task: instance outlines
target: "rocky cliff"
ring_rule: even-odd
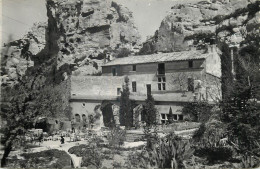
[[[10,83],[14,83],[20,77],[24,75],[28,67],[30,67],[34,66],[34,63],[31,56],[38,54],[40,51],[44,49],[46,43],[45,39],[45,35],[46,23],[35,23],[33,27],[31,29],[22,39],[11,42],[3,47],[1,53],[1,75],[2,83],[6,84],[7,82]]]
[[[116,57],[122,50],[126,50],[130,53],[138,50],[140,43],[140,36],[137,29],[134,24],[132,13],[126,8],[121,5],[109,0],[104,1],[100,0],[80,0],[76,1],[66,0],[47,0],[46,6],[47,8],[48,23],[35,24],[31,31],[23,38],[5,45],[2,51],[2,70],[1,68],[2,81],[10,83],[16,82],[19,77],[25,74],[27,68],[43,64],[49,61],[57,70],[62,69],[66,69],[67,73],[79,74],[83,75],[94,74],[100,71],[105,58]]]
[[[200,40],[205,41],[210,43],[210,38],[215,35],[218,25],[226,16],[231,14],[237,10],[245,8],[249,4],[254,3],[254,0],[210,0],[206,1],[202,1],[198,3],[194,4],[181,4],[173,6],[169,12],[169,13],[163,20],[158,30],[153,37],[143,44],[143,48],[140,50],[140,54],[144,54],[158,52],[158,51],[165,52],[188,50],[190,45],[198,45],[200,42]]]

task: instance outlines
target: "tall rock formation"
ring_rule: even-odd
[[[163,20],[158,30],[153,37],[143,44],[143,48],[140,50],[140,54],[144,54],[158,52],[168,52],[177,51],[188,50],[190,45],[198,44],[197,38],[200,38],[200,35],[205,35],[203,40],[210,41],[210,36],[214,35],[217,27],[217,23],[223,16],[228,15],[232,13],[238,9],[246,7],[248,4],[253,3],[249,0],[209,0],[207,1],[202,1],[198,3],[194,4],[179,4],[172,7],[168,14]]]
[[[101,70],[101,66],[106,58],[117,56],[122,49],[135,53],[138,49],[140,44],[140,36],[133,20],[132,13],[126,8],[110,0],[105,1],[101,0],[46,0],[48,23],[42,24],[36,24],[28,34],[22,39],[6,44],[2,51],[1,68],[2,83],[11,83],[16,82],[19,77],[25,74],[27,68],[44,64],[51,65],[58,70],[62,69],[68,73],[87,75],[95,74]]]
[[[128,9],[110,0],[103,1],[101,0],[81,0],[77,1],[65,0],[48,0],[47,5],[48,15],[50,24],[52,24],[57,28],[59,35],[57,42],[59,50],[57,56],[57,61],[58,67],[66,63],[69,64],[74,64],[76,69],[75,74],[91,74],[100,71],[100,65],[103,63],[104,57],[109,57],[106,55],[115,55],[120,48],[128,48],[131,52],[135,48],[137,48],[140,43],[140,37],[136,27],[135,26],[133,21],[132,14]]]

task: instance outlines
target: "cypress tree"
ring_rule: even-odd
[[[132,125],[132,116],[131,105],[131,101],[129,97],[130,93],[129,88],[129,79],[126,75],[125,80],[125,84],[123,86],[123,91],[121,92],[120,103],[120,124],[124,126],[126,126],[126,128],[130,128]]]
[[[155,108],[155,104],[153,96],[150,94],[148,94],[147,97],[146,102],[144,107],[146,118],[145,116],[145,121],[148,127],[149,126],[156,125],[157,121],[157,109]]]
[[[173,115],[171,107],[170,106],[169,115],[168,121],[170,125],[171,124],[173,123]]]

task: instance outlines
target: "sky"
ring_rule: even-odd
[[[46,11],[45,0],[0,0],[2,8],[2,16],[0,19],[0,28],[1,30],[0,39],[2,39],[2,43],[22,38],[29,30],[35,22],[40,22],[47,21],[47,16]],[[127,7],[131,11],[133,12],[133,16],[137,27],[139,31],[142,38],[141,40],[145,41],[147,36],[153,35],[155,31],[159,28],[161,22],[171,8],[174,4],[179,3],[183,3],[192,2],[198,0],[113,0]]]

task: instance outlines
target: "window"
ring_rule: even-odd
[[[87,121],[85,113],[84,115],[83,113],[82,118],[83,122],[86,122]]]
[[[150,95],[151,93],[151,84],[148,84],[146,85],[147,89],[147,95]]]
[[[163,114],[162,112],[161,117],[161,122],[162,124],[166,124],[168,120],[168,114]]]
[[[158,74],[165,74],[165,64],[164,63],[160,63],[159,65],[158,63]]]
[[[75,114],[75,116],[76,122],[80,122],[81,118],[80,120],[80,115],[79,114]]]
[[[166,78],[164,77],[158,77],[158,90],[166,90]]]
[[[189,61],[188,64],[189,64],[189,68],[193,68],[193,61]]]
[[[188,78],[188,91],[194,91],[194,82],[193,78]]]
[[[121,93],[121,88],[117,88],[117,95],[120,95]]]
[[[137,91],[136,86],[136,82],[134,80],[132,83],[132,92],[136,92]]]
[[[173,114],[173,118],[176,122],[178,119],[178,115],[177,114]]]
[[[179,115],[179,120],[182,121],[183,119],[183,115]]]
[[[112,72],[113,76],[116,76],[116,68],[112,68]]]
[[[136,71],[136,65],[133,65],[132,67],[132,71]]]

